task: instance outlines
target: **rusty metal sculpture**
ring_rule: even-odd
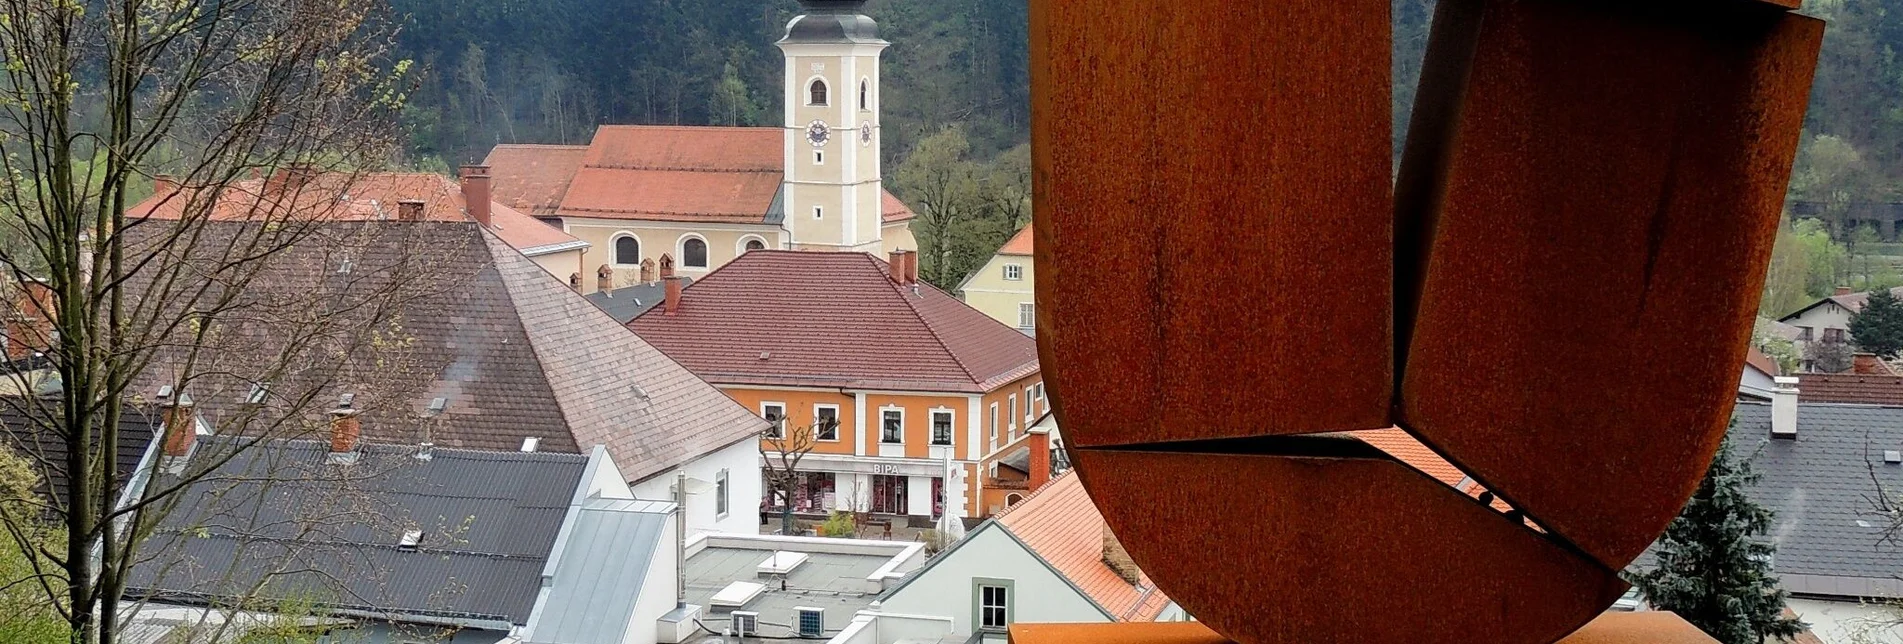
[[[1388,1],[1032,0],[1031,18],[1038,314],[1046,381],[1082,480],[1135,560],[1190,613],[1236,642],[1554,642],[1588,622],[1626,588],[1616,574],[1659,534],[1695,488],[1724,431],[1800,128],[1823,25],[1783,4],[1740,0],[1440,0],[1399,176],[1391,182]],[[1517,509],[1506,516],[1348,438],[1307,435],[1400,425]]]

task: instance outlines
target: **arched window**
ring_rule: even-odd
[[[1007,495],[1005,502],[1006,507],[1014,506],[1023,501],[1023,496],[1016,493],[1012,493]]]
[[[682,242],[682,265],[687,268],[708,268],[708,249],[705,241],[698,238],[688,238]]]
[[[625,235],[615,239],[614,246],[614,263],[626,265],[636,265],[641,262],[639,241],[633,236]]]
[[[870,111],[869,90],[869,79],[862,79],[859,91],[859,109],[866,111]]]
[[[750,252],[750,251],[763,250],[765,249],[765,243],[761,240],[756,238],[752,238],[745,241],[744,250]]]
[[[814,79],[809,87],[809,105],[822,106],[828,105],[828,89],[823,79]]]

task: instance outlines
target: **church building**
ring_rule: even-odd
[[[583,293],[655,281],[659,258],[671,255],[678,273],[694,280],[749,251],[766,249],[864,252],[882,256],[892,251],[917,249],[909,225],[913,212],[883,188],[880,161],[880,56],[889,43],[877,37],[875,22],[859,12],[865,0],[801,0],[804,12],[790,21],[778,45],[785,55],[783,125],[779,127],[601,126],[587,146],[509,144],[496,146],[487,157],[496,201],[545,221],[588,244],[582,255],[582,272],[567,277]]]

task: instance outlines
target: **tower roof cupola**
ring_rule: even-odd
[[[786,34],[779,44],[810,43],[851,43],[886,44],[877,37],[877,25],[872,19],[862,14],[861,10],[868,0],[798,0],[804,12],[787,23]]]

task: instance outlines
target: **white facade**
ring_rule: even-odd
[[[1806,599],[1788,599],[1787,605],[1801,620],[1811,625],[1811,631],[1823,644],[1903,644],[1903,609],[1883,603],[1874,604]]]
[[[933,561],[932,565],[884,597],[873,609],[883,613],[945,617],[953,619],[953,632],[959,636],[973,634],[978,610],[978,586],[987,585],[1006,587],[1010,623],[1108,623],[1115,619],[995,522],[989,522]]]
[[[738,534],[758,534],[760,529],[759,501],[764,495],[757,440],[744,440],[699,457],[686,464],[632,484],[635,499],[674,501],[674,484],[684,470],[688,476],[687,529],[689,536],[711,532]],[[726,497],[724,513],[720,512],[722,491]]]
[[[788,40],[778,43],[785,60],[784,86],[785,180],[783,188],[784,226],[793,249],[883,253],[883,193],[880,157],[879,61],[886,42],[817,42]]]

